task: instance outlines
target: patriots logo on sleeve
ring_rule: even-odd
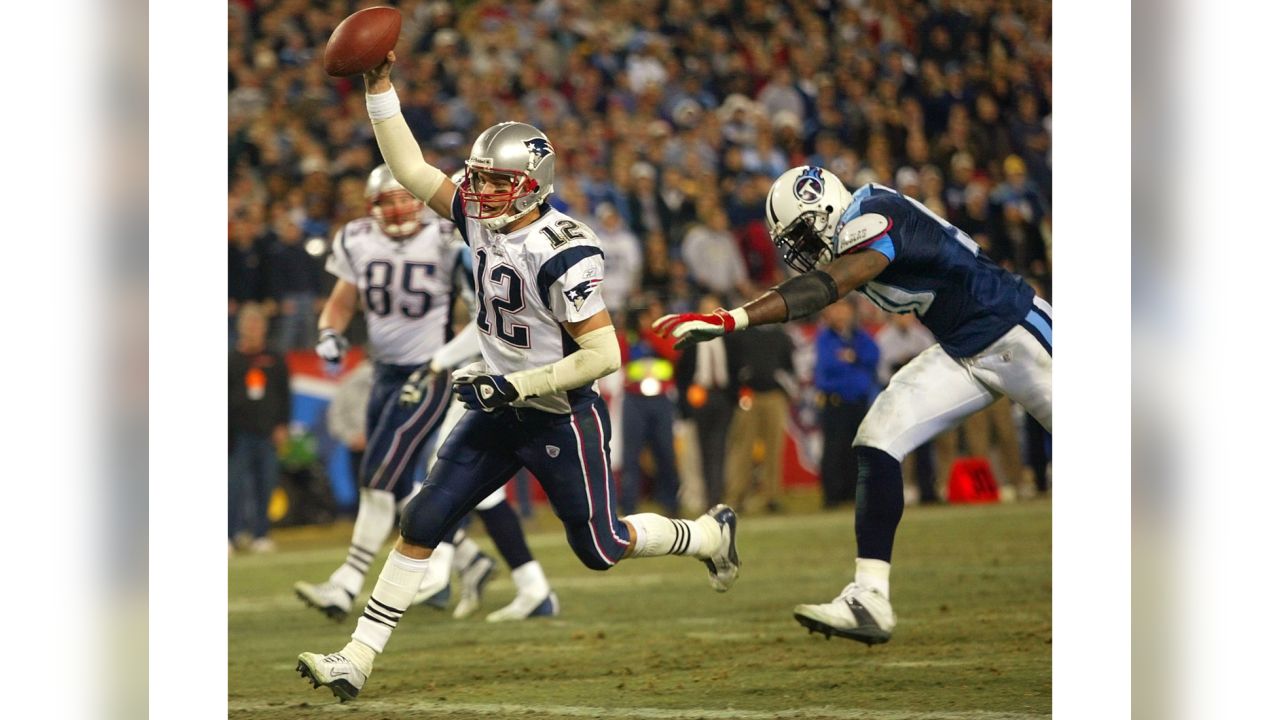
[[[564,292],[565,297],[573,304],[576,310],[580,310],[585,302],[594,291],[598,285],[602,282],[602,278],[591,278],[583,281]]]

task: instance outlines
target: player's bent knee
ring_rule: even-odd
[[[591,535],[589,528],[584,528],[582,533],[572,530],[568,532],[570,545],[578,559],[589,569],[602,572],[611,569],[621,557],[620,551],[617,557],[608,557],[609,549],[600,546]]]
[[[401,536],[407,541],[416,545],[431,548],[435,548],[444,537],[446,531],[451,530],[456,523],[454,503],[442,501],[441,493],[429,493],[425,486],[420,492],[415,495],[404,509],[400,521]]]

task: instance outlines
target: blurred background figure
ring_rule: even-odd
[[[302,227],[286,217],[274,224],[274,237],[266,243],[266,259],[271,269],[271,297],[274,301],[278,312],[275,331],[275,347],[282,352],[289,350],[312,347],[316,338],[316,320],[323,301],[326,282],[322,275],[322,268],[317,258],[308,253],[304,246]]]
[[[876,342],[881,352],[877,373],[881,387],[887,386],[891,376],[935,342],[934,338],[914,314],[893,314],[875,336]],[[912,498],[911,487],[907,487],[907,499],[923,504],[938,502],[937,471],[934,455],[933,440],[921,446],[904,458],[903,467],[904,476],[913,478],[917,494]],[[947,431],[953,435],[955,431]]]
[[[820,476],[824,507],[830,508],[845,503],[852,503],[855,498],[857,466],[853,451],[854,436],[879,388],[876,375],[881,353],[875,340],[859,327],[855,305],[849,301],[841,301],[825,308],[822,314],[823,326],[816,339],[816,361],[814,379],[821,415],[823,446]]]
[[[639,291],[642,268],[642,261],[639,241],[612,204],[602,202],[596,209],[593,227],[604,255],[605,269],[602,291],[608,308],[626,308],[632,296]]]
[[[343,377],[328,408],[327,414],[329,434],[348,448],[352,477],[358,477],[367,441],[366,417],[369,398],[373,383],[373,364],[366,358]]]
[[[726,470],[726,501],[741,512],[749,512],[753,509],[772,513],[783,512],[781,477],[782,451],[790,405],[785,383],[791,382],[793,373],[793,342],[779,324],[757,328],[752,326],[724,338],[730,371],[738,401],[729,430]],[[758,481],[752,471],[758,467]]]
[[[658,337],[651,328],[652,322],[665,313],[656,298],[649,298],[649,304],[634,313],[629,313],[625,342],[622,346],[622,371],[624,375],[623,426],[625,435],[623,445],[623,469],[619,506],[624,515],[636,512],[642,484],[641,453],[646,447],[650,450],[654,464],[652,498],[669,516],[678,514],[678,497],[679,478],[675,458],[674,440],[675,402],[675,378],[674,365],[679,353],[674,349],[675,339]]]
[[[283,356],[267,348],[268,318],[258,305],[246,304],[241,307],[238,318],[238,343],[229,358],[229,526],[228,530],[229,546],[247,547],[251,552],[270,552],[276,548],[269,536],[268,505],[278,482],[278,449],[287,441],[291,398],[289,386],[289,375]]]
[[[688,351],[682,353],[676,365],[676,377],[680,398],[679,404],[683,415],[693,422],[697,439],[704,493],[704,504],[718,504],[723,500],[725,493],[724,479],[728,431],[735,407],[726,347],[722,337],[696,345]],[[697,312],[711,312],[725,304],[723,298],[711,294],[702,296]]]

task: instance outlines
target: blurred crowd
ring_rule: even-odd
[[[532,123],[547,132],[558,154],[555,205],[593,226],[606,252],[606,301],[615,312],[633,316],[656,304],[668,312],[695,309],[709,294],[727,306],[785,279],[787,271],[768,238],[762,218],[763,199],[773,179],[790,166],[817,163],[836,173],[851,189],[870,181],[894,186],[970,234],[995,261],[1035,282],[1046,300],[1052,292],[1051,3],[1047,0],[527,0],[352,2],[344,0],[232,0],[229,4],[229,319],[246,304],[260,305],[270,318],[272,347],[279,350],[311,347],[316,315],[332,281],[321,269],[331,235],[344,223],[366,213],[363,183],[380,158],[364,108],[362,80],[328,78],[319,63],[329,33],[346,15],[370,4],[395,4],[404,18],[394,78],[404,113],[429,162],[449,171],[460,167],[477,133],[508,118]],[[854,312],[862,329],[918,325],[909,320],[889,322],[875,308],[859,305]],[[794,347],[798,377],[813,377],[813,347]],[[796,340],[811,344],[819,333],[811,325]]]

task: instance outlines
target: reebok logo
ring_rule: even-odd
[[[546,445],[545,448],[547,455],[552,458],[557,458],[560,453],[560,448],[556,446],[552,445]]]

